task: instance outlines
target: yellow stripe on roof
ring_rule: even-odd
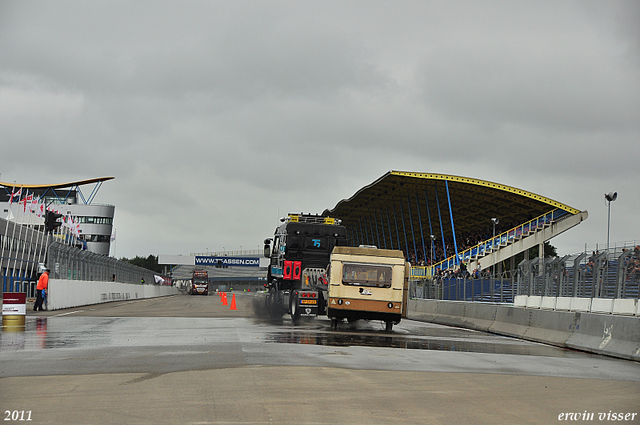
[[[580,210],[574,208],[546,197],[520,189],[501,184],[478,179],[442,174],[423,173],[396,171],[391,171],[390,174],[400,176],[436,180],[443,180],[470,184],[501,190],[529,198],[561,209],[574,214],[580,213]]]
[[[101,178],[96,178],[78,181],[74,182],[54,184],[46,184],[34,185],[7,183],[0,182],[0,186],[8,188],[19,188],[36,189],[49,188],[56,189],[67,188],[75,186],[80,186],[95,183],[97,183],[113,179],[116,177],[99,177]]]

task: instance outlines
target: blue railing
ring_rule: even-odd
[[[455,267],[462,262],[469,262],[473,260],[487,255],[502,246],[506,246],[543,228],[571,213],[561,209],[555,209],[518,226],[504,232],[476,245],[446,259],[432,266],[412,266],[411,277],[431,277],[439,270],[444,270]]]

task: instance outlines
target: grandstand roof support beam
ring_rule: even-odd
[[[445,184],[446,190],[449,209],[451,225],[452,231],[454,248],[455,252],[455,259],[454,264],[459,264],[459,260],[458,253],[456,238],[454,222],[450,197],[449,189],[447,180],[445,180]]]
[[[398,246],[398,250],[401,250],[401,246],[399,234],[399,229],[397,221],[397,216],[395,208],[395,205],[392,205],[394,214],[394,219],[395,223],[396,231]]]
[[[356,245],[357,247],[358,243],[358,237],[356,227],[350,223],[346,225],[348,234],[352,240],[352,243]]]
[[[389,230],[389,237],[390,241],[391,249],[394,249],[393,246],[392,232],[392,228],[390,222],[390,218],[388,208],[388,206],[386,206],[387,218]]]
[[[410,200],[409,196],[407,196],[410,225],[411,231],[414,250],[414,261],[417,261],[417,251],[415,239],[415,234],[413,224],[411,209]],[[409,258],[408,254],[406,258]]]
[[[400,200],[400,209],[402,221],[403,233],[404,233],[405,247],[404,251],[405,253],[405,257],[408,261],[409,258],[408,253],[408,240],[407,236],[406,227],[404,219],[404,214],[402,206],[402,202]]]
[[[370,244],[369,236],[369,231],[367,227],[366,219],[363,216],[361,223],[363,234],[363,240],[366,245]]]
[[[376,224],[375,233],[374,230],[373,223],[369,217],[370,225],[372,232],[373,245],[380,246],[379,241],[380,243],[379,236],[377,226]],[[376,238],[378,242],[376,245]]]
[[[422,242],[423,253],[425,260],[425,265],[427,262],[427,256],[425,246],[424,236],[422,222],[421,218],[420,209],[419,199],[417,193],[415,195],[418,214],[418,219],[420,227],[421,238]]]
[[[431,240],[431,235],[434,235],[432,227],[432,224],[430,212],[428,198],[426,188],[424,189],[425,195],[425,200],[428,217],[430,234],[430,238]],[[432,239],[430,243],[431,244],[432,258],[435,258],[435,249],[434,244]]]
[[[364,237],[363,238],[365,242],[366,245],[370,244],[370,236],[369,231],[365,217],[362,218],[362,223],[363,233]]]
[[[384,244],[384,249],[387,249],[386,239],[384,229],[383,218],[382,211],[380,211],[381,213],[381,223],[380,227],[382,231],[383,240]],[[375,215],[375,212],[374,213]],[[377,224],[376,225],[377,227]]]
[[[368,245],[372,244],[373,243],[371,239],[370,241],[370,231],[366,218],[363,218],[363,224],[366,236],[366,240]]]
[[[437,186],[437,182],[434,182],[434,186],[436,199],[438,215],[439,219],[443,248],[444,258],[448,257],[446,250],[446,244],[444,236],[443,226],[440,208],[438,193]]]
[[[361,219],[358,219],[358,223],[360,227],[360,229],[362,241],[360,244],[364,244],[365,242],[365,234],[362,227],[362,223]]]

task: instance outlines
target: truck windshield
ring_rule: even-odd
[[[391,287],[392,268],[387,266],[359,264],[347,264],[349,263],[343,265],[342,282],[345,285],[359,286],[378,287],[388,288]]]

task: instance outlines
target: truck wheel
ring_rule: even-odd
[[[388,321],[386,322],[386,326],[385,330],[386,332],[390,332],[392,331],[393,323],[394,322]]]
[[[275,287],[272,287],[267,295],[266,299],[266,303],[267,311],[271,318],[275,319],[277,318],[281,318],[283,313],[279,298],[278,297],[278,293]]]
[[[300,318],[300,309],[298,304],[298,300],[296,296],[291,296],[290,301],[290,307],[292,322],[295,323],[299,322]]]

